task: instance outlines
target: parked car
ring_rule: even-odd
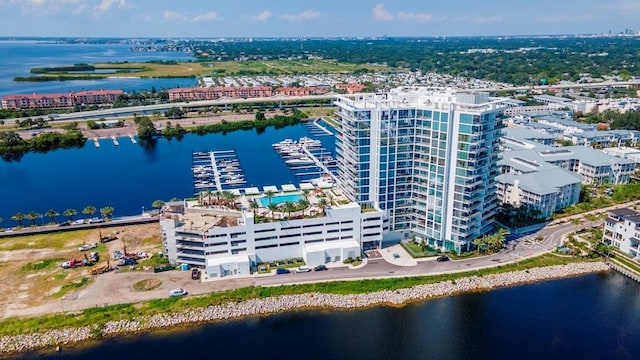
[[[201,274],[199,269],[197,268],[193,268],[191,272],[191,276],[192,280],[196,280],[200,279]]]
[[[317,271],[324,271],[329,269],[326,267],[327,266],[322,264],[317,266],[312,270]]]
[[[286,274],[290,273],[290,270],[286,268],[277,268],[276,270],[276,274]]]
[[[98,246],[97,243],[91,243],[89,244],[85,244],[80,247],[79,246],[79,251],[85,251],[96,248]]]
[[[311,268],[307,266],[301,266],[296,269],[297,274],[298,273],[302,273],[309,272],[311,271]]]
[[[73,222],[66,220],[68,221],[65,221],[59,224],[58,226],[62,227],[66,226],[70,226],[72,223]]]
[[[132,258],[123,258],[122,260],[121,258],[117,265],[120,266],[126,266],[135,265],[137,264],[137,260]]]
[[[450,260],[448,256],[444,255],[437,257],[436,260],[438,262],[445,262]]]
[[[103,223],[104,221],[104,219],[99,217],[95,217],[91,219],[90,218],[89,223],[93,224],[94,223]]]
[[[169,291],[169,296],[172,297],[178,297],[187,295],[188,293],[187,291],[181,288],[174,288]]]

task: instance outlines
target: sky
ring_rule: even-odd
[[[539,0],[533,1],[511,0],[451,0],[447,1],[421,0],[319,0],[315,1],[293,0],[10,0],[0,0],[0,36],[135,37],[204,37],[208,38],[229,37],[290,37],[429,36],[535,35],[556,34],[583,34],[620,32],[632,27],[636,33],[640,28],[640,0]]]

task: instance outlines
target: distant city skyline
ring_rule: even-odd
[[[640,26],[640,0],[597,0],[541,0],[533,2],[487,0],[480,2],[467,0],[444,2],[428,2],[416,0],[374,0],[305,2],[297,0],[262,1],[258,0],[240,0],[228,2],[210,1],[177,2],[173,0],[0,0],[0,36],[133,37],[280,37],[401,36],[443,36],[524,35],[618,33],[632,28],[635,34]]]

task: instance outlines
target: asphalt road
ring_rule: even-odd
[[[468,259],[443,262],[438,262],[434,260],[420,261],[414,266],[400,266],[387,262],[384,258],[369,259],[366,266],[356,269],[350,269],[346,267],[331,268],[326,271],[319,272],[297,273],[293,271],[289,274],[254,277],[255,285],[268,286],[298,283],[316,282],[338,280],[357,280],[367,278],[400,277],[407,276],[430,275],[444,273],[470,271],[520,261],[525,258],[537,256],[552,250],[562,242],[562,237],[569,233],[585,227],[585,225],[566,224],[546,227],[534,232],[523,234],[512,234],[508,237],[506,246],[504,250],[496,254]],[[541,241],[535,240],[540,236],[544,239]]]

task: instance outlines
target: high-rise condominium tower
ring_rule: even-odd
[[[385,94],[361,94],[338,96],[335,102],[337,106],[336,114],[340,122],[340,132],[337,143],[339,174],[339,188],[353,200],[364,205],[374,204],[385,210],[389,220],[389,231],[402,233],[406,237],[414,236],[434,246],[457,251],[468,250],[470,242],[490,229],[497,205],[495,178],[499,173],[497,163],[502,124],[496,116],[499,111],[499,103],[490,101],[487,93],[427,88],[399,88]]]

